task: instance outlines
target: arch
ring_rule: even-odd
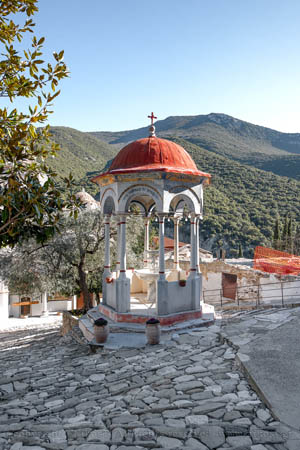
[[[157,210],[162,210],[163,201],[160,192],[154,187],[147,184],[136,184],[129,187],[123,191],[118,200],[119,204],[119,211],[127,212],[132,201],[142,203],[146,212],[154,202]]]
[[[169,190],[168,202],[166,205],[166,211],[170,211],[172,207],[174,211],[178,209],[178,205],[179,201],[184,201],[187,209],[191,212],[198,214],[201,212],[201,202],[199,196],[193,189],[188,187],[185,185],[178,185],[180,186],[175,186]]]
[[[137,200],[135,200],[133,199],[130,203],[128,208],[130,208],[132,206],[136,205],[138,207],[142,208],[144,215],[147,215],[147,211],[145,205],[141,202]]]
[[[183,213],[185,208],[189,211],[187,212],[193,212],[193,213],[197,212],[197,207],[196,207],[194,199],[192,199],[189,195],[183,194],[176,194],[178,195],[173,196],[169,204],[169,210],[174,209],[172,210],[176,213]]]
[[[114,190],[110,187],[105,189],[101,196],[100,200],[100,204],[102,213],[107,214],[111,214],[117,210],[116,194]]]
[[[114,200],[111,196],[107,196],[104,203],[103,208],[102,210],[103,214],[111,214],[115,212],[115,205]]]

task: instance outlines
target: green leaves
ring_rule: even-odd
[[[26,113],[18,112],[15,107],[10,111],[6,106],[0,109],[0,204],[1,211],[0,218],[0,247],[8,245],[13,246],[22,240],[27,239],[33,236],[41,243],[54,234],[60,226],[63,210],[75,211],[78,206],[75,198],[71,195],[68,200],[63,201],[59,190],[54,183],[56,173],[44,163],[48,155],[55,155],[59,148],[55,145],[48,145],[50,140],[49,127],[37,129],[37,125],[41,125],[47,120],[53,100],[61,93],[57,88],[60,80],[68,76],[66,65],[62,60],[63,56],[63,50],[54,56],[55,64],[45,63],[42,57],[42,48],[45,38],[32,37],[31,49],[24,49],[21,57],[15,46],[16,41],[21,42],[26,34],[33,32],[34,24],[32,20],[26,18],[22,26],[20,17],[22,13],[29,17],[37,11],[37,0],[1,0],[0,5],[0,41],[5,45],[5,51],[0,62],[0,96],[9,98],[12,104],[18,96],[32,100]],[[12,15],[18,13],[18,23],[13,20]]]

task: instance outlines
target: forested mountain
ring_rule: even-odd
[[[229,251],[231,256],[237,255],[239,243],[243,246],[245,254],[251,256],[253,249],[256,245],[271,246],[276,217],[284,217],[288,214],[293,217],[296,223],[300,224],[300,181],[283,177],[248,166],[239,163],[213,153],[181,139],[172,138],[173,140],[184,147],[190,154],[199,168],[212,174],[212,184],[205,189],[204,194],[205,213],[201,229],[201,245],[206,248],[215,250],[221,245]]]
[[[75,129],[66,127],[51,127],[52,139],[60,145],[61,149],[58,153],[57,157],[53,158],[49,158],[48,163],[61,176],[67,176],[71,171],[80,189],[80,186],[87,188],[92,193],[97,193],[97,187],[88,181],[94,174],[98,174],[106,165],[108,161],[114,157],[118,151],[118,148],[101,141],[95,137],[86,133],[81,132]]]
[[[179,132],[172,135],[170,130],[192,130],[191,118],[171,118],[156,123],[157,129],[160,122],[164,124],[165,129],[157,134],[176,141],[190,153],[199,169],[212,173],[212,184],[205,189],[205,215],[201,231],[201,246],[211,250],[217,250],[221,245],[229,251],[228,255],[235,256],[241,243],[245,254],[251,256],[256,245],[271,245],[274,226],[277,215],[283,217],[287,214],[291,215],[296,223],[300,224],[300,181],[260,170],[250,165],[246,147],[247,138],[256,142],[255,150],[264,163],[281,159],[287,162],[287,156],[295,159],[297,163],[290,163],[295,175],[299,176],[297,165],[300,158],[300,135],[288,135],[287,141],[279,137],[286,134],[248,124],[244,127],[240,126],[241,121],[230,118],[227,132],[231,137],[231,141],[225,139],[225,131],[216,132],[217,128],[223,126],[215,124],[215,150],[204,148],[190,141],[197,139],[190,134],[188,140],[178,137]],[[69,128],[55,126],[52,130],[53,139],[61,145],[62,149],[57,159],[50,159],[49,163],[63,176],[71,171],[78,183],[78,191],[82,186],[95,195],[98,190],[96,185],[88,181],[92,176],[102,171],[107,163],[112,160],[122,145],[121,138],[125,142],[129,135],[133,139],[147,136],[148,132],[147,128],[130,132],[110,133],[110,137],[101,133],[85,133]],[[273,132],[273,142],[289,142],[294,153],[273,146],[270,140]],[[188,239],[189,230],[187,225],[182,225],[181,233]],[[209,116],[195,116],[194,124],[202,118]],[[236,139],[234,156],[232,148],[234,139]],[[229,116],[217,115],[226,120]],[[99,135],[107,140],[104,142],[99,139]],[[299,140],[299,156],[296,152]],[[234,130],[234,134],[228,131],[230,127]],[[210,126],[204,121],[207,131]],[[224,144],[222,148],[222,133],[224,138]],[[259,159],[257,155],[256,164]]]
[[[179,137],[196,144],[210,151],[246,164],[282,175],[300,179],[300,133],[284,133],[249,123],[224,114],[211,113],[207,115],[189,116],[172,116],[155,123],[157,137]],[[144,137],[148,135],[148,129],[146,127],[134,130],[117,132],[95,132],[89,133],[108,143],[121,146],[130,141]]]

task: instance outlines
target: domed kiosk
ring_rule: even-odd
[[[171,141],[155,137],[154,117],[153,113],[150,117],[152,121],[147,138],[140,139],[125,146],[114,159],[108,171],[93,178],[92,181],[100,185],[100,207],[105,216],[105,269],[103,277],[103,298],[99,308],[102,313],[118,322],[130,322],[143,323],[149,318],[149,314],[157,316],[162,324],[169,324],[180,321],[201,317],[202,276],[199,270],[199,222],[203,216],[203,188],[210,180],[211,175],[198,170],[193,160],[183,147]],[[126,270],[126,220],[132,204],[137,205],[145,220],[144,270]],[[183,281],[180,276],[179,258],[179,222],[183,217],[190,218],[190,268],[188,277]],[[131,309],[131,297],[134,282],[138,279],[147,284],[147,300],[151,307],[144,314]],[[166,219],[174,221],[174,261],[172,270],[165,271],[164,224]],[[111,273],[110,254],[110,219],[112,215],[117,216],[118,228],[118,257],[116,271]],[[154,216],[159,220],[159,231],[158,268],[153,261],[153,250],[149,250],[149,222]]]

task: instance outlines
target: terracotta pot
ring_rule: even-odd
[[[109,333],[109,327],[108,325],[104,325],[100,326],[94,325],[94,331],[95,339],[97,343],[105,343],[108,337]]]
[[[148,343],[148,344],[153,345],[159,344],[160,340],[161,333],[160,324],[158,323],[154,324],[146,324],[146,335]]]

